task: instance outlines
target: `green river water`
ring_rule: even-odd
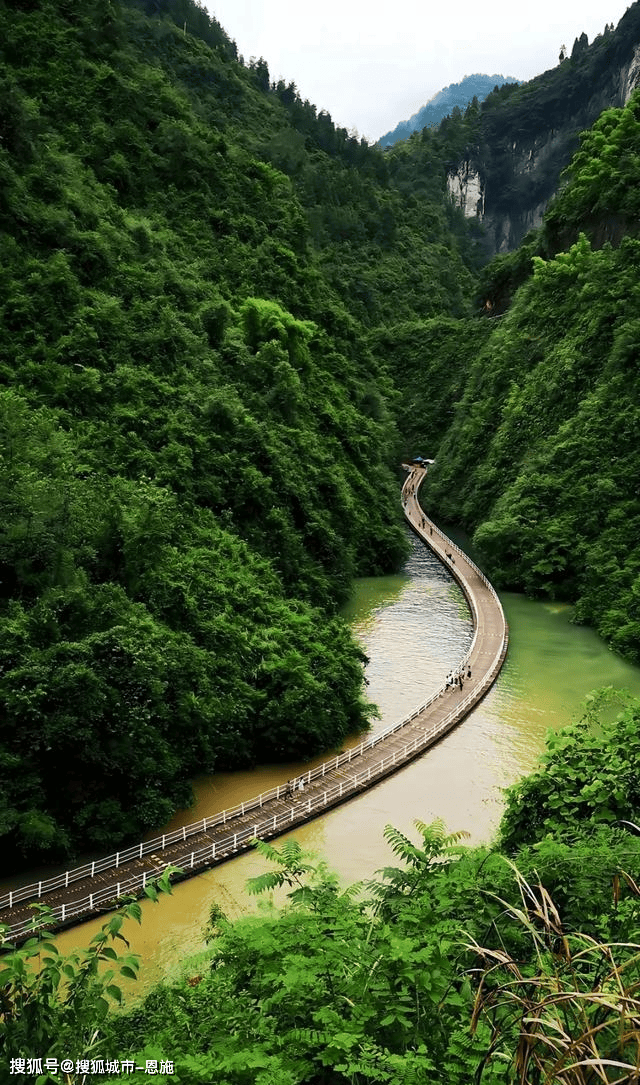
[[[640,697],[640,671],[612,654],[592,630],[570,624],[571,608],[507,593],[501,597],[510,627],[509,654],[495,687],[455,731],[415,762],[362,795],[291,833],[302,845],[321,854],[346,883],[366,878],[395,860],[382,835],[388,822],[410,835],[414,820],[442,817],[450,830],[466,829],[471,843],[489,840],[499,820],[503,788],[537,765],[547,729],[561,727],[579,715],[581,702],[588,691],[606,684],[624,687]],[[462,593],[437,560],[411,535],[413,551],[401,575],[360,580],[345,613],[369,658],[366,672],[369,698],[380,706],[381,718],[373,723],[376,730],[397,721],[427,699],[465,652],[473,629]],[[260,905],[243,890],[246,879],[266,870],[264,860],[250,852],[175,887],[172,894],[157,905],[144,901],[142,927],[131,924],[126,932],[134,951],[143,955],[143,976],[136,986],[139,993],[162,977],[178,975],[185,958],[203,950],[202,930],[215,900],[231,919]],[[197,820],[284,781],[302,770],[302,765],[284,765],[196,780],[196,806],[173,817],[167,830]],[[62,951],[86,944],[103,920],[97,919],[62,933],[58,939]]]

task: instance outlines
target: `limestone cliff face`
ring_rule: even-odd
[[[545,208],[559,186],[561,172],[568,164],[579,143],[579,133],[592,125],[604,109],[623,106],[640,83],[640,32],[635,44],[626,37],[623,60],[615,40],[624,19],[609,42],[596,41],[581,58],[563,63],[572,65],[572,69],[554,69],[528,84],[529,92],[526,98],[513,96],[513,105],[483,116],[480,140],[448,174],[448,191],[469,218],[477,218],[485,227],[487,255],[515,250],[529,230],[540,225]],[[589,52],[597,48],[598,66],[589,61]],[[640,8],[636,2],[627,15]]]

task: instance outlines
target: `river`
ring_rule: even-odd
[[[355,799],[291,833],[304,847],[321,854],[346,883],[372,877],[376,870],[396,862],[382,835],[387,823],[411,835],[414,821],[442,818],[450,830],[466,830],[471,844],[490,840],[500,817],[503,789],[537,764],[547,729],[560,727],[577,717],[585,693],[604,684],[625,687],[640,697],[640,671],[611,653],[592,630],[570,624],[571,608],[563,604],[545,603],[509,593],[500,595],[512,633],[507,659],[495,686],[459,727],[418,760]],[[372,725],[375,731],[396,721],[428,698],[467,649],[473,628],[461,590],[431,553],[411,534],[412,552],[401,574],[360,580],[345,613],[370,660],[366,669],[369,698],[379,706],[382,717]],[[126,934],[143,960],[142,975],[135,988],[141,992],[162,977],[178,976],[184,959],[203,950],[202,930],[214,901],[233,919],[261,905],[244,891],[245,880],[266,870],[265,861],[255,853],[248,853],[179,885],[158,903],[143,902],[143,926],[127,925]],[[250,772],[220,774],[195,781],[196,806],[173,817],[167,830],[211,814],[300,773],[303,765],[265,766]],[[89,921],[58,936],[62,952],[86,944],[105,919]]]

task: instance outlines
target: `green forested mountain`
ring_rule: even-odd
[[[107,846],[160,823],[189,796],[188,779],[199,771],[312,754],[366,724],[369,710],[362,698],[362,656],[336,612],[355,575],[393,568],[404,554],[395,480],[399,449],[392,418],[394,394],[384,368],[366,345],[363,331],[393,318],[465,313],[472,279],[450,228],[457,217],[441,203],[441,187],[407,205],[379,152],[349,137],[287,85],[270,86],[265,62],[245,68],[222,29],[193,3],[29,2],[0,4],[0,297],[2,304],[0,419],[0,588],[0,836],[5,854],[30,857]]]
[[[559,190],[560,175],[578,148],[580,132],[594,124],[604,109],[624,106],[635,88],[640,85],[640,70],[637,59],[640,42],[640,2],[634,0],[615,28],[609,23],[590,45],[585,33],[578,34],[570,51],[557,65],[519,86],[513,83],[497,87],[480,102],[474,101],[464,109],[455,105],[440,126],[440,137],[445,133],[451,152],[446,164],[450,191],[467,216],[483,225],[485,258],[517,249],[531,228],[539,226],[550,198]],[[430,128],[413,134],[403,146],[407,175],[412,175],[415,187],[421,185],[423,153],[433,143],[434,133]]]
[[[429,495],[441,513],[475,531],[474,540],[486,560],[487,570],[498,584],[577,602],[576,618],[593,624],[617,649],[636,662],[640,657],[640,459],[640,388],[637,381],[640,352],[640,241],[637,236],[637,168],[640,145],[640,93],[636,93],[624,109],[605,111],[592,130],[584,134],[562,191],[549,210],[543,226],[518,253],[496,259],[484,272],[480,296],[494,312],[513,293],[511,304],[501,317],[483,319],[475,334],[476,351],[463,386],[456,382],[456,413],[438,450],[438,465],[429,478]],[[439,338],[439,372],[451,372],[456,360],[455,337]],[[431,406],[424,398],[424,431],[432,427]],[[414,380],[412,395],[420,394]]]
[[[438,456],[423,498],[430,511],[470,529],[496,583],[577,602],[576,612],[632,660],[640,657],[639,447],[640,259],[637,176],[640,147],[640,95],[602,115],[583,140],[542,227],[516,251],[478,270],[478,240],[445,197],[447,173],[477,120],[474,109],[383,155],[338,129],[290,86],[271,84],[265,61],[242,65],[223,30],[192,0],[150,0],[149,4],[60,0],[0,1],[0,773],[0,840],[6,865],[111,845],[157,824],[189,796],[189,779],[199,771],[314,753],[367,724],[360,653],[336,612],[355,574],[392,568],[404,553],[397,498],[397,462],[408,451]],[[439,825],[418,824],[418,844],[389,827],[385,835],[399,862],[366,886],[346,889],[292,843],[262,852],[276,866],[250,889],[289,888],[289,908],[232,924],[215,908],[208,933],[212,949],[186,981],[156,990],[128,1016],[108,1017],[109,999],[119,1001],[118,974],[135,978],[136,960],[117,954],[123,917],[115,915],[85,953],[63,958],[46,935],[2,956],[0,1053],[13,1074],[46,1085],[121,1080],[121,1058],[146,1068],[129,1077],[179,1085],[516,1085],[636,1079],[640,924],[637,839],[627,832],[640,822],[640,706],[629,702],[612,722],[609,695],[589,699],[584,721],[551,740],[542,769],[511,789],[496,845],[467,852]],[[73,1060],[70,1072],[34,1067],[41,1057]]]
[[[476,73],[465,77],[458,83],[453,83],[438,92],[423,106],[406,121],[399,122],[395,129],[380,137],[377,144],[383,148],[391,146],[401,140],[408,138],[411,134],[436,125],[456,108],[462,111],[475,99],[476,103],[480,103],[493,91],[507,84],[516,84],[520,81],[514,77],[497,74],[489,75],[481,73]]]
[[[360,654],[335,612],[355,574],[391,569],[403,555],[393,475],[402,452],[439,450],[429,493],[436,511],[471,528],[497,582],[578,601],[577,613],[632,658],[638,657],[636,440],[637,276],[637,101],[603,115],[575,158],[572,174],[537,235],[478,274],[478,238],[446,199],[446,176],[476,121],[473,109],[384,154],[347,134],[288,85],[271,83],[265,60],[242,65],[225,33],[201,8],[183,0],[144,4],[51,1],[0,5],[1,429],[0,655],[2,794],[1,835],[16,860],[118,842],[160,822],[187,797],[194,772],[316,752],[366,724]]]

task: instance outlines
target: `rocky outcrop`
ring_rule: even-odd
[[[640,83],[640,6],[637,2],[627,12],[616,31],[598,39],[581,54],[537,78],[514,94],[505,104],[482,114],[479,141],[449,173],[447,182],[450,196],[462,209],[466,217],[479,219],[484,228],[487,255],[510,251],[517,247],[529,230],[540,225],[547,204],[561,183],[560,176],[579,144],[579,133],[592,125],[604,109],[624,106]]]

